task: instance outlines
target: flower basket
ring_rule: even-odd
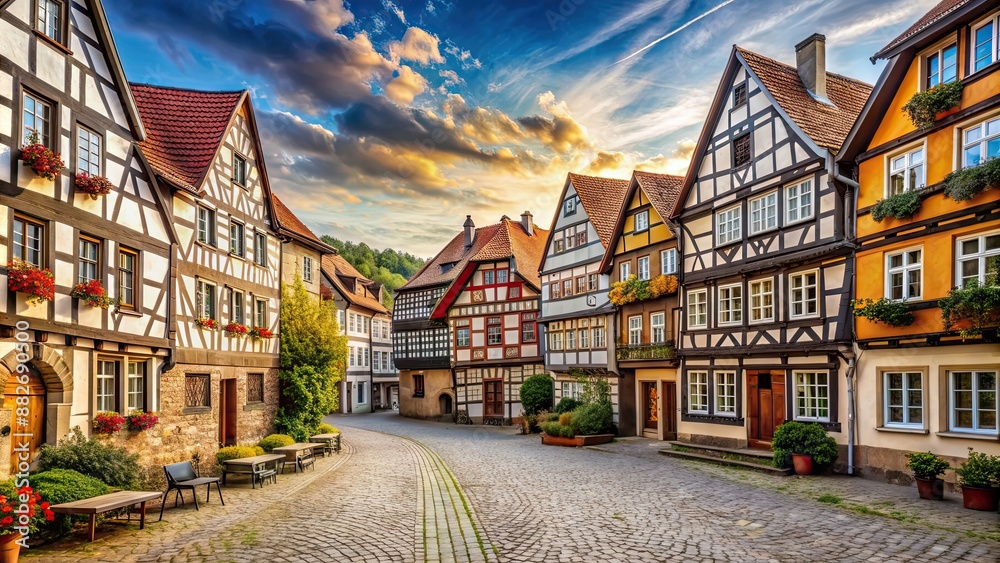
[[[91,199],[95,200],[100,196],[104,196],[111,192],[113,186],[111,182],[105,177],[97,175],[92,176],[85,172],[76,174],[75,182],[75,186],[78,191],[88,194]]]
[[[249,332],[250,337],[255,340],[266,339],[271,339],[275,336],[272,331],[265,327],[253,327]]]
[[[236,322],[231,322],[226,325],[225,329],[224,329],[228,336],[237,338],[241,338],[248,334],[249,330],[247,326]]]
[[[126,423],[125,417],[116,412],[101,411],[94,416],[93,427],[96,432],[102,434],[113,434],[119,432]]]
[[[218,330],[219,326],[218,321],[208,317],[199,317],[195,319],[196,325],[202,328],[210,330]]]
[[[53,273],[48,269],[42,269],[22,261],[16,260],[8,264],[8,289],[12,291],[27,294],[27,303],[31,305],[43,303],[54,299],[55,286]]]
[[[40,177],[53,181],[65,165],[61,158],[59,153],[56,153],[41,143],[37,131],[32,131],[28,138],[28,144],[22,148],[22,157],[25,163]]]
[[[678,281],[675,275],[660,275],[648,280],[639,280],[636,275],[631,275],[626,280],[613,283],[609,295],[609,299],[612,304],[619,307],[634,302],[658,298],[663,295],[675,293],[678,288]]]
[[[93,280],[89,282],[77,284],[70,293],[71,297],[86,302],[93,307],[104,309],[108,309],[111,305],[115,304],[117,300],[110,298],[102,284],[99,280]]]
[[[143,431],[151,428],[158,424],[158,417],[156,413],[146,412],[139,410],[137,410],[130,413],[127,418],[127,426],[130,431]]]
[[[963,85],[959,80],[951,83],[942,83],[922,92],[918,92],[901,108],[909,117],[912,123],[919,129],[927,129],[933,126],[938,114],[953,108],[961,102]]]

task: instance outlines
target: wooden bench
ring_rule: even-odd
[[[277,454],[266,454],[262,455],[223,461],[222,485],[225,485],[227,474],[246,474],[251,476],[252,488],[254,488],[258,482],[263,486],[265,479],[276,478],[279,463],[283,463],[286,458],[284,454],[279,453]]]
[[[318,443],[296,443],[286,446],[273,448],[272,452],[275,454],[283,454],[286,458],[286,464],[291,462],[296,473],[300,469],[304,470],[307,467],[312,465],[315,461],[314,449],[318,449],[324,446]],[[284,467],[282,467],[282,472],[284,471]]]
[[[146,502],[160,498],[162,493],[158,492],[138,491],[120,491],[87,499],[50,506],[53,513],[69,515],[89,515],[88,541],[92,542],[95,538],[96,518],[99,514],[122,508],[140,505],[140,529],[144,529],[146,512]]]
[[[323,452],[324,456],[340,452],[340,443],[341,437],[340,433],[330,433],[326,434],[321,434],[312,436],[309,438],[309,442],[314,443],[320,443],[324,444]]]

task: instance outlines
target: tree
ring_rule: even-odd
[[[377,250],[373,249],[364,243],[345,242],[330,236],[323,236],[321,240],[336,248],[342,257],[346,260],[365,277],[382,285],[384,289],[383,296],[383,303],[387,308],[391,309],[396,290],[403,285],[422,267],[425,261],[408,253],[399,252],[393,249]]]
[[[298,441],[304,441],[321,422],[323,417],[337,409],[339,401],[337,384],[343,379],[347,357],[347,338],[340,333],[335,306],[332,301],[318,300],[307,292],[300,276],[296,275],[294,285],[282,284],[282,296],[280,312],[280,338],[281,348],[279,378],[281,385],[281,400],[276,421],[279,430],[294,437]]]
[[[520,388],[520,397],[523,410],[526,415],[534,415],[543,409],[547,410],[552,408],[554,396],[553,384],[553,380],[548,374],[537,374],[525,379]]]

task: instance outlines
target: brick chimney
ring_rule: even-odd
[[[471,215],[467,215],[467,218],[464,224],[464,238],[465,248],[467,249],[472,246],[475,232],[475,225],[472,219],[471,220]]]
[[[795,46],[798,75],[806,89],[816,98],[820,98],[824,101],[827,101],[826,82],[826,67],[825,36],[816,33]]]
[[[533,223],[532,219],[533,217],[530,211],[526,211],[521,214],[521,224],[523,229],[529,236],[533,236]]]

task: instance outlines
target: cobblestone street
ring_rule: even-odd
[[[163,523],[151,522],[144,531],[107,524],[93,543],[82,542],[82,535],[21,553],[28,561],[394,561],[742,561],[999,561],[998,515],[964,511],[954,496],[934,507],[913,500],[916,490],[845,478],[780,478],[663,458],[650,441],[624,440],[596,449],[542,447],[537,437],[517,436],[512,429],[415,422],[390,414],[331,417],[331,421],[345,432],[346,448],[339,456],[319,460],[314,471],[280,478],[278,485],[252,491],[241,484],[225,488],[226,506],[214,504],[167,510]],[[826,493],[845,499],[843,505],[824,504],[815,499]],[[882,510],[848,509],[867,500]]]

